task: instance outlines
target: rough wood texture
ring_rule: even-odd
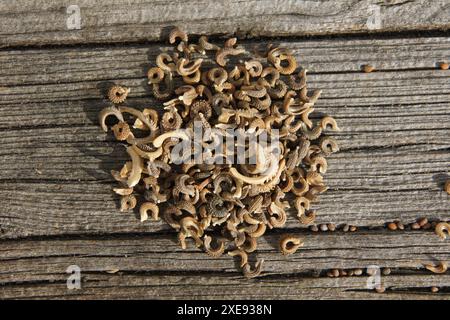
[[[366,32],[446,30],[450,27],[448,1],[282,1],[166,2],[138,0],[126,1],[77,1],[81,8],[81,30],[67,30],[67,2],[56,4],[41,0],[0,3],[0,142],[0,298],[62,298],[85,299],[130,298],[329,299],[338,298],[449,299],[450,281],[448,274],[437,275],[423,269],[423,263],[448,261],[449,241],[441,242],[431,230],[390,232],[381,226],[397,218],[408,224],[421,216],[449,220],[449,196],[442,191],[442,184],[449,176],[450,148],[450,90],[449,71],[438,70],[435,64],[449,59],[450,39],[444,31],[427,37],[369,37]],[[191,245],[185,252],[174,242],[175,234],[162,222],[140,223],[135,214],[118,212],[118,199],[110,192],[114,184],[108,171],[118,168],[127,158],[123,147],[108,134],[102,133],[97,123],[97,113],[109,103],[100,97],[105,87],[113,81],[132,88],[128,104],[139,107],[157,106],[146,85],[145,73],[158,53],[167,47],[158,42],[174,24],[194,34],[209,34],[222,44],[221,36],[234,34],[242,38],[293,36],[269,40],[292,49],[302,65],[310,70],[309,80],[311,88],[320,88],[324,92],[317,105],[316,116],[330,113],[344,130],[334,135],[342,150],[330,158],[326,180],[330,189],[315,206],[318,210],[318,223],[352,224],[360,226],[357,232],[313,233],[300,226],[292,214],[285,229],[305,237],[305,246],[294,255],[285,257],[278,252],[277,241],[283,230],[269,231],[260,244],[257,256],[265,259],[263,277],[246,281],[236,269],[238,262],[227,256],[213,260]],[[334,279],[325,276],[327,269],[365,268],[370,265],[392,268],[392,275],[382,277],[386,292],[382,295],[366,287],[367,275]],[[82,290],[67,290],[65,269],[71,265],[80,265],[82,272]],[[369,31],[368,18],[376,13],[368,5],[379,5],[382,25]],[[249,52],[262,49],[267,41],[247,40],[241,42]],[[333,34],[330,39],[301,40],[296,36]],[[366,74],[359,72],[362,64],[372,64],[378,72]],[[348,33],[366,33],[358,37],[335,37]],[[432,286],[441,287],[438,294],[429,293]]]
[[[444,283],[448,285],[450,279],[448,275],[435,276],[411,275],[393,275],[385,278],[385,284],[390,288],[382,294],[366,288],[367,277],[337,278],[308,278],[301,275],[294,275],[287,277],[277,277],[259,280],[243,281],[239,275],[217,274],[212,273],[202,274],[191,273],[187,275],[179,274],[172,275],[123,273],[111,274],[104,272],[85,274],[84,279],[85,283],[81,290],[68,290],[66,284],[66,275],[61,275],[58,280],[19,283],[6,287],[1,293],[3,298],[17,299],[169,299],[255,299],[262,300],[285,299],[301,300],[308,299],[312,300],[341,299],[392,299],[449,300],[448,292],[431,293],[430,288]],[[409,283],[411,287],[404,286]]]
[[[372,0],[318,1],[292,1],[288,0],[240,1],[235,0],[219,1],[184,1],[180,0],[168,2],[141,0],[122,1],[118,0],[110,1],[102,0],[98,1],[52,2],[41,0],[21,0],[12,2],[4,1],[0,5],[1,20],[0,47],[55,44],[98,43],[148,41],[161,40],[167,33],[167,28],[176,25],[182,27],[191,34],[229,35],[236,34],[241,37],[313,35],[375,31],[432,30],[449,28],[450,4],[445,0],[396,0],[376,1]],[[80,11],[80,30],[72,22],[74,12],[67,8],[73,4],[78,4]]]
[[[29,86],[43,96],[27,96],[28,100],[38,98],[43,101],[45,93],[52,94],[53,85],[72,83],[95,87],[96,82],[126,79],[140,79],[144,82],[145,73],[158,54],[169,48],[166,44],[142,45],[131,44],[122,46],[112,45],[101,45],[93,47],[74,47],[43,49],[11,50],[0,50],[0,62],[2,66],[0,81],[2,85],[2,94],[15,93],[6,87],[17,86]],[[380,71],[413,70],[421,71],[435,69],[437,63],[449,59],[450,37],[423,37],[421,38],[405,38],[385,39],[381,38],[359,39],[342,38],[317,40],[302,40],[240,41],[239,45],[244,46],[249,53],[262,52],[270,42],[290,48],[297,57],[300,63],[312,73],[348,73],[360,71],[361,64],[370,64]],[[98,91],[79,92],[74,98],[73,94],[57,96],[53,93],[51,99],[64,100],[98,98]],[[374,73],[368,75],[364,75],[365,79],[372,79],[381,75]],[[37,85],[46,85],[50,88],[45,90]],[[1,100],[1,104],[8,103],[12,100]],[[394,80],[402,79],[400,74]],[[223,42],[213,41],[219,45]],[[246,56],[238,56],[239,60]],[[396,81],[397,86],[403,84]],[[25,89],[20,87],[20,93]],[[20,96],[16,99],[24,99]]]
[[[411,222],[421,216],[443,219],[448,218],[448,197],[442,190],[442,184],[448,172],[450,120],[448,71],[436,70],[435,63],[444,59],[450,48],[450,38],[434,37],[415,39],[293,41],[280,43],[294,49],[296,55],[311,72],[309,79],[312,88],[320,88],[324,91],[317,105],[317,113],[336,116],[343,131],[336,135],[342,151],[331,157],[326,179],[330,189],[316,206],[319,213],[317,222],[349,223],[361,226],[377,226],[395,219]],[[97,123],[97,113],[109,103],[100,98],[102,88],[113,79],[132,88],[128,104],[142,107],[157,104],[150,96],[144,75],[160,49],[157,45],[86,49],[70,48],[0,52],[0,61],[9,67],[0,69],[0,80],[7,85],[2,90],[0,127],[3,144],[0,166],[0,193],[4,204],[0,222],[3,238],[43,235],[143,232],[163,230],[167,227],[162,223],[138,223],[135,215],[118,213],[117,199],[110,190],[114,184],[109,171],[118,168],[127,158],[124,148],[110,135],[103,134]],[[370,74],[359,73],[360,65],[369,61],[381,71]],[[259,43],[251,41],[244,44],[249,51],[258,47]],[[299,227],[292,214],[288,222],[288,227]]]
[[[421,299],[449,299],[450,278],[447,274],[437,275],[425,270],[423,265],[448,258],[449,242],[441,242],[432,232],[373,232],[305,234],[305,246],[292,256],[282,257],[276,248],[279,235],[272,234],[262,237],[257,257],[265,259],[265,272],[259,279],[244,280],[236,270],[237,261],[228,256],[212,259],[199,250],[191,247],[184,251],[174,242],[171,234],[157,234],[135,237],[51,240],[2,241],[1,250],[0,298],[93,298],[97,299],[112,298],[138,298],[185,299],[196,298],[209,299],[220,298],[247,299],[251,298],[268,299],[274,297],[286,299],[308,299],[357,298],[372,299],[405,297]],[[391,275],[381,277],[382,284],[386,289],[386,294],[380,294],[367,287],[368,276],[333,278],[326,277],[326,268],[360,268],[365,269],[372,265],[391,269]],[[66,286],[66,269],[72,265],[80,266],[83,281],[81,290],[68,290]],[[433,285],[441,288],[439,294],[431,294],[430,289]]]

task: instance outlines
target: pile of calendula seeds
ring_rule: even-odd
[[[226,253],[240,258],[240,267],[247,278],[261,274],[263,259],[258,259],[254,265],[249,262],[249,254],[257,250],[258,240],[269,229],[285,226],[289,208],[295,208],[299,222],[304,225],[314,224],[315,214],[312,205],[327,188],[322,178],[328,168],[326,157],[339,150],[336,141],[322,134],[328,130],[340,130],[330,115],[317,120],[309,119],[321,91],[308,92],[306,70],[299,67],[295,58],[288,49],[269,46],[263,55],[252,55],[237,44],[236,38],[229,39],[221,46],[209,42],[205,36],[190,44],[187,34],[176,27],[168,36],[174,50],[160,53],[147,75],[150,88],[158,103],[142,110],[125,105],[130,89],[120,86],[112,86],[108,92],[108,98],[114,104],[100,111],[100,122],[104,132],[108,131],[107,117],[112,116],[117,119],[111,128],[116,139],[126,143],[126,150],[130,158],[119,171],[111,171],[119,186],[113,190],[121,197],[121,211],[139,209],[141,221],[162,219],[178,232],[179,243],[183,249],[191,244],[203,249],[211,257],[219,257]],[[303,239],[291,234],[280,238],[280,249],[283,254],[292,254],[303,245]],[[266,137],[271,143],[258,143],[252,148],[249,141],[236,141],[230,132],[244,132],[252,138]],[[196,127],[204,133],[199,141],[192,137]],[[231,140],[231,148],[243,148],[247,152],[229,152]],[[226,148],[220,143],[227,140]],[[247,161],[237,161],[240,156]]]

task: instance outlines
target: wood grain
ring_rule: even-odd
[[[372,1],[240,2],[228,1],[223,4],[207,4],[203,12],[197,9],[206,2],[191,2],[198,20],[183,15],[184,2],[172,2],[164,14],[160,1],[79,2],[82,10],[82,31],[65,31],[66,6],[34,1],[0,4],[0,66],[0,222],[0,298],[69,298],[74,299],[149,298],[310,299],[358,298],[363,299],[449,299],[449,274],[435,275],[423,269],[423,263],[448,261],[449,241],[441,242],[431,230],[388,232],[382,225],[397,218],[408,224],[423,216],[449,220],[449,196],[442,191],[443,182],[449,177],[450,149],[450,87],[448,71],[438,70],[435,64],[449,59],[450,38],[444,36],[395,38],[374,37],[303,40],[297,38],[269,39],[278,44],[291,48],[303,66],[310,70],[309,87],[323,89],[313,118],[328,114],[335,116],[344,131],[332,135],[338,140],[341,151],[330,158],[326,181],[330,188],[315,206],[318,210],[318,223],[352,224],[360,227],[355,233],[331,232],[313,233],[297,223],[294,213],[290,214],[285,229],[267,232],[259,244],[257,257],[266,259],[262,278],[245,281],[237,269],[237,262],[227,255],[214,260],[192,246],[183,251],[175,242],[176,234],[161,221],[140,223],[135,213],[120,213],[109,171],[118,168],[127,158],[123,146],[98,128],[97,113],[109,103],[100,97],[103,89],[113,81],[131,87],[129,104],[140,108],[159,105],[150,96],[144,75],[157,54],[167,47],[147,41],[160,41],[166,26],[178,24],[194,34],[207,33],[215,35],[238,34],[243,37],[317,35],[367,32],[365,11]],[[384,25],[377,31],[448,29],[448,4],[444,1],[391,1],[380,5]],[[332,279],[325,276],[326,270],[334,268],[365,268],[371,264],[392,269],[392,274],[382,278],[387,291],[381,295],[366,287],[367,276]],[[305,246],[295,255],[284,257],[277,250],[277,240],[286,230],[305,237]],[[66,290],[66,270],[69,265],[80,265],[83,274],[82,290]],[[250,52],[262,50],[266,41],[246,40],[241,43]],[[368,74],[360,73],[361,64],[372,64],[378,71]],[[441,287],[440,294],[430,294],[430,286]],[[58,46],[62,44],[85,44],[81,46]],[[255,7],[242,17],[244,9]],[[282,11],[274,15],[274,5]],[[23,46],[48,45],[43,48]]]
[[[27,86],[42,84],[48,85],[61,83],[65,84],[74,82],[109,81],[132,79],[142,79],[148,69],[153,66],[156,56],[171,47],[156,44],[150,45],[130,44],[126,45],[99,45],[92,48],[88,47],[72,47],[44,49],[10,50],[0,50],[0,62],[2,66],[0,73],[0,82],[4,88],[16,85]],[[438,62],[449,60],[450,42],[450,37],[393,38],[389,39],[372,37],[359,39],[343,38],[316,40],[299,40],[275,39],[271,41],[255,40],[239,41],[238,44],[244,47],[247,51],[246,55],[263,52],[270,42],[290,49],[297,58],[300,64],[312,73],[328,73],[359,72],[363,64],[373,65],[378,71],[435,69]],[[370,79],[379,75],[374,73],[363,77]],[[222,42],[212,41],[222,46]],[[211,61],[205,57],[205,63]],[[244,55],[237,58],[243,59]]]
[[[22,241],[3,241],[0,251],[0,298],[127,298],[156,298],[160,299],[195,298],[210,299],[224,297],[231,299],[245,299],[249,298],[266,299],[276,294],[278,298],[289,299],[365,298],[369,299],[410,297],[424,299],[449,298],[450,279],[448,275],[436,275],[424,269],[423,264],[448,259],[449,242],[442,242],[431,232],[376,232],[372,231],[357,233],[326,233],[320,234],[300,233],[305,239],[305,246],[292,256],[284,257],[277,250],[278,235],[272,234],[261,238],[257,256],[265,259],[264,272],[259,279],[245,280],[236,269],[236,262],[229,255],[214,259],[192,246],[183,251],[174,241],[173,234],[157,234],[134,237],[126,236],[113,238],[28,240]],[[391,269],[390,276],[382,276],[382,284],[388,291],[381,295],[367,288],[367,274],[358,277],[326,278],[326,271],[331,268],[364,269],[372,265]],[[68,290],[66,286],[66,269],[73,264],[81,268],[82,290]],[[432,295],[428,289],[432,286],[441,287],[441,293]]]
[[[448,29],[450,25],[449,14],[450,6],[446,0],[433,1],[429,0],[400,0],[378,1],[368,0],[322,1],[291,1],[287,0],[271,1],[240,1],[236,0],[218,1],[171,1],[170,3],[152,0],[77,1],[80,11],[80,29],[72,24],[74,13],[67,9],[73,2],[67,1],[54,3],[42,0],[21,0],[12,2],[3,1],[0,5],[1,20],[0,47],[15,46],[92,43],[108,43],[146,41],[159,41],[167,37],[167,29],[176,25],[181,27],[190,34],[227,35],[237,35],[241,37],[319,35],[325,34],[421,30],[433,30]]]
[[[141,107],[160,105],[151,98],[143,75],[158,52],[165,48],[134,45],[125,47],[99,47],[94,50],[85,48],[14,50],[0,52],[0,60],[6,67],[0,70],[2,86],[0,105],[0,129],[3,143],[0,152],[0,196],[3,204],[0,217],[1,238],[43,235],[98,234],[160,231],[167,227],[162,223],[139,224],[135,214],[118,213],[118,199],[110,192],[114,184],[109,173],[111,169],[118,169],[127,158],[122,145],[114,141],[111,135],[102,133],[97,123],[97,113],[108,103],[101,98],[101,89],[114,79],[132,88],[128,104]],[[448,174],[449,153],[450,115],[448,107],[450,88],[447,71],[436,70],[435,61],[443,60],[450,49],[450,40],[444,37],[427,38],[409,39],[290,41],[280,43],[293,49],[296,55],[312,71],[309,77],[310,87],[323,89],[314,117],[327,113],[335,117],[344,131],[334,135],[339,141],[341,152],[330,157],[326,180],[330,189],[315,206],[319,213],[317,222],[347,223],[362,226],[377,226],[396,219],[409,223],[421,216],[442,219],[448,218],[448,197],[442,190],[442,185]],[[369,74],[359,73],[359,66],[369,58],[379,71]],[[242,44],[250,51],[261,44],[254,41],[246,41]],[[288,227],[299,227],[292,213],[288,221]]]
[[[187,300],[192,299],[213,300],[246,299],[269,300],[279,299],[288,300],[330,300],[343,299],[374,300],[378,299],[415,300],[448,300],[449,296],[447,290],[450,279],[448,275],[433,276],[413,275],[407,275],[391,276],[384,278],[384,285],[388,287],[385,293],[381,294],[372,289],[366,289],[367,277],[335,278],[306,278],[302,275],[294,275],[270,279],[243,281],[238,275],[234,276],[215,274],[198,275],[196,274],[167,276],[158,274],[134,274],[118,273],[113,275],[103,272],[87,274],[83,276],[84,281],[81,290],[68,290],[66,284],[67,275],[61,275],[58,280],[15,283],[0,289],[0,294],[3,298],[12,299],[122,299],[152,299],[173,300],[178,299]],[[434,294],[430,292],[432,286],[438,287],[445,285],[441,292]]]

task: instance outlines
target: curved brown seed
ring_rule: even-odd
[[[264,261],[265,260],[261,259],[257,261],[255,265],[255,268],[252,270],[249,264],[247,262],[243,267],[243,275],[247,278],[252,278],[256,277],[260,275],[262,271],[262,266]]]
[[[142,222],[146,221],[148,218],[148,211],[152,212],[151,213],[151,216],[154,221],[159,220],[159,207],[155,203],[149,202],[144,202],[140,207],[139,212],[140,210],[140,214],[141,222]]]
[[[441,261],[437,264],[439,265],[427,264],[425,264],[424,267],[428,270],[434,273],[441,274],[446,272],[448,267],[448,264],[445,262]]]
[[[444,189],[446,193],[450,195],[450,180],[447,180],[444,186]]]
[[[288,234],[281,237],[279,244],[280,250],[281,251],[283,255],[289,255],[295,253],[304,243],[302,239],[296,236]]]
[[[188,42],[188,35],[178,27],[176,27],[170,32],[169,37],[169,42],[170,44],[174,44],[178,38],[179,39],[182,41],[187,42]]]
[[[442,239],[440,240],[444,240],[447,238],[447,234],[449,234],[450,232],[450,224],[445,222],[441,222],[437,224],[435,228],[435,233]]]
[[[115,104],[119,104],[125,101],[131,89],[120,86],[114,85],[116,86],[112,86],[108,91],[108,97],[111,102]]]

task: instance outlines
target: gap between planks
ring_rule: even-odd
[[[191,34],[205,34],[219,36],[236,36],[243,38],[286,36],[299,36],[380,32],[392,32],[424,30],[446,30],[450,27],[448,3],[444,0],[419,0],[375,2],[371,0],[319,1],[249,1],[229,0],[220,2],[214,1],[173,1],[169,3],[157,1],[136,0],[128,1],[112,1],[102,0],[94,2],[78,1],[79,15],[76,10],[67,12],[68,8],[59,4],[46,2],[42,0],[21,0],[13,2],[1,2],[0,10],[3,14],[0,31],[0,47],[51,45],[57,44],[72,45],[82,43],[117,43],[135,41],[159,41],[167,37],[168,32],[175,24]],[[79,18],[80,26],[72,23]]]

